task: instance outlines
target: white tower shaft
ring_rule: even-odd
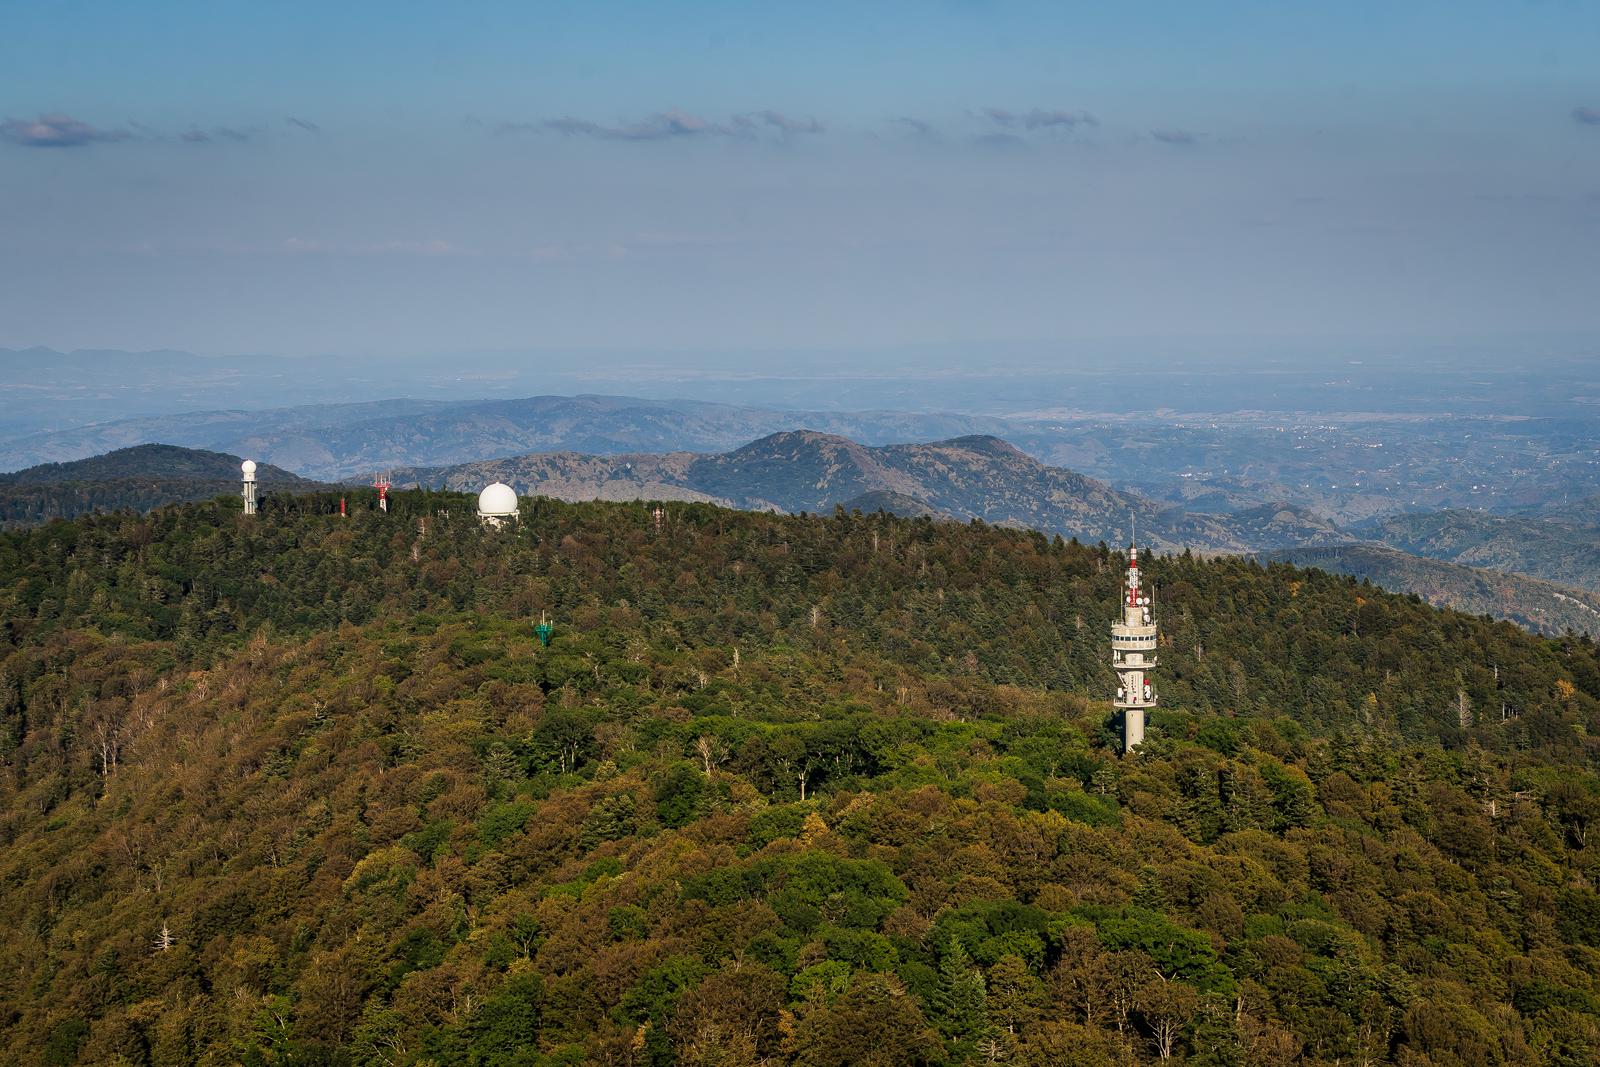
[[[257,515],[257,495],[256,464],[250,460],[245,460],[241,466],[242,476],[242,485],[243,507],[245,515]]]
[[[1157,664],[1158,629],[1154,621],[1149,593],[1141,584],[1136,547],[1131,546],[1127,573],[1123,589],[1121,621],[1112,625],[1112,664],[1118,675],[1118,688],[1115,706],[1122,712],[1124,752],[1130,752],[1144,740],[1146,710],[1156,706],[1157,699],[1148,674]]]

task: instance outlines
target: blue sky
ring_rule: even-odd
[[[556,347],[728,351],[1206,335],[1428,335],[1600,331],[1600,4],[1578,2],[705,4],[10,2],[0,64],[0,346],[179,347],[208,352],[395,354]]]

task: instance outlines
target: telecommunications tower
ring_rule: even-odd
[[[1141,586],[1137,545],[1131,542],[1121,608],[1121,621],[1112,625],[1112,664],[1119,678],[1115,705],[1122,713],[1124,753],[1131,753],[1144,739],[1146,711],[1158,703],[1147,672],[1155,667],[1158,630],[1153,618],[1150,592]]]
[[[244,514],[254,516],[257,512],[257,488],[256,473],[257,465],[253,460],[245,459],[241,465],[242,477],[242,493],[244,504]]]
[[[378,491],[378,504],[381,512],[388,513],[388,492],[392,485],[391,481],[387,473],[376,476],[373,485]]]

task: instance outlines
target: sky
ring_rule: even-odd
[[[1600,335],[1600,2],[1449,0],[1065,3],[369,3],[6,0],[0,60],[0,347],[176,348],[208,354],[437,356],[476,351],[868,352],[908,345],[1066,344],[1088,338]]]

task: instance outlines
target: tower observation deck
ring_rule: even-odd
[[[1158,629],[1153,618],[1150,592],[1141,586],[1137,547],[1130,546],[1128,567],[1123,589],[1121,621],[1112,625],[1112,664],[1119,678],[1115,705],[1122,713],[1124,753],[1130,752],[1144,740],[1146,710],[1156,706],[1157,699],[1148,674],[1157,664]]]

